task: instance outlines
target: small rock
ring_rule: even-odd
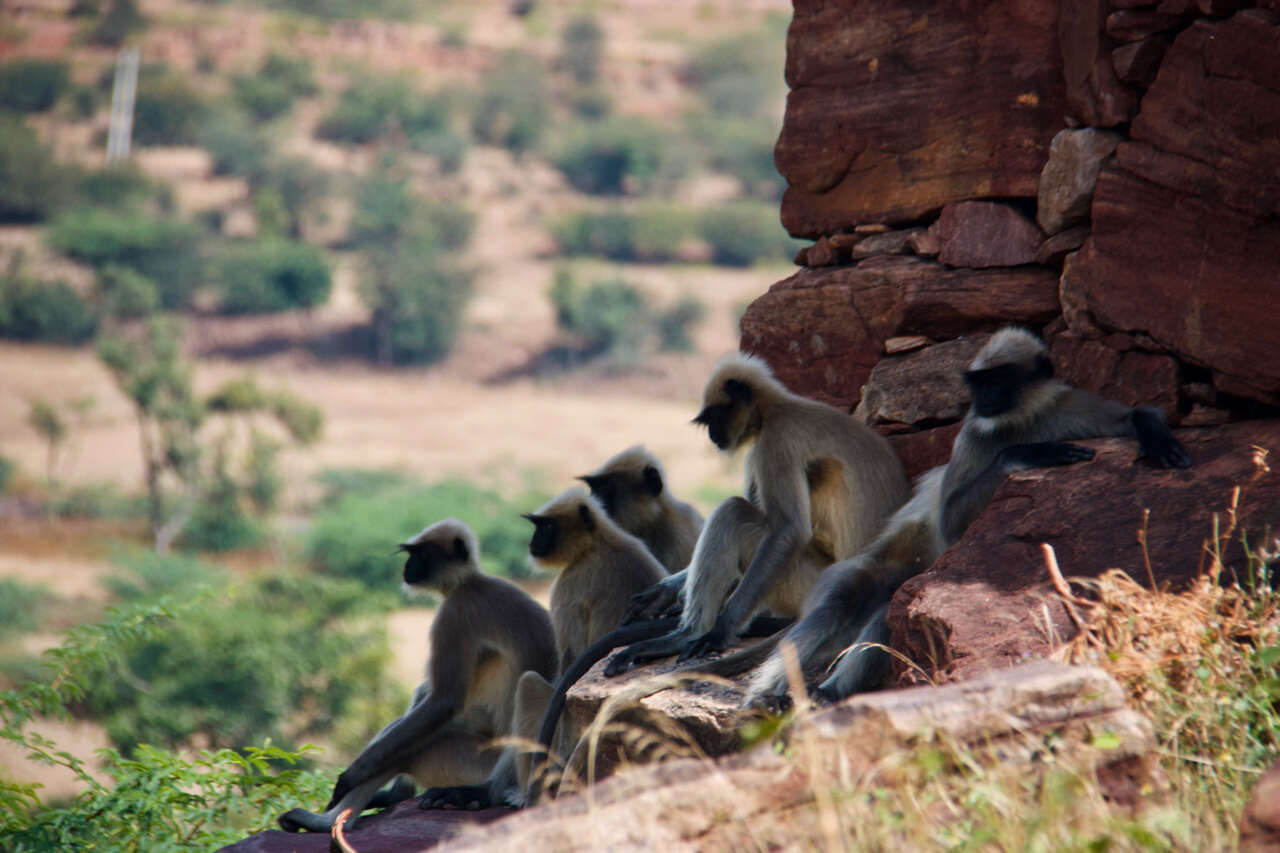
[[[948,205],[944,208],[937,224],[942,248],[938,259],[949,266],[975,268],[1017,266],[1035,262],[1036,253],[1044,238],[1039,228],[1012,207],[994,202],[972,201]]]
[[[833,266],[837,263],[838,254],[826,237],[821,237],[808,250],[806,258],[806,266],[813,267]]]
[[[968,408],[969,394],[963,379],[963,372],[990,335],[974,335],[941,343],[902,355],[885,357],[873,368],[854,416],[871,425],[894,423],[912,425],[960,420]]]
[[[854,244],[851,248],[851,260],[860,260],[876,255],[897,255],[906,254],[911,251],[912,240],[917,233],[924,229],[908,229],[883,233],[865,237]]]
[[[885,341],[884,348],[886,354],[894,354],[906,352],[922,348],[933,343],[931,339],[925,336],[916,335],[909,336],[892,337]]]
[[[1037,222],[1047,235],[1056,235],[1071,225],[1088,218],[1098,175],[1104,161],[1112,155],[1122,138],[1119,134],[1088,128],[1060,131],[1051,142],[1049,159],[1041,173],[1037,199]]]
[[[1138,41],[1174,27],[1183,22],[1183,17],[1150,11],[1119,10],[1110,14],[1106,22],[1106,33],[1117,41],[1126,42]]]
[[[916,231],[909,240],[909,245],[916,254],[925,257],[935,257],[941,252],[941,241],[938,235],[936,222],[935,224],[926,229]]]
[[[1154,80],[1161,61],[1171,42],[1167,37],[1154,36],[1116,48],[1112,53],[1112,62],[1119,80],[1146,88]]]
[[[1088,225],[1077,225],[1050,237],[1043,243],[1037,253],[1037,263],[1048,265],[1057,265],[1061,264],[1066,255],[1081,247],[1089,235],[1091,230]]]

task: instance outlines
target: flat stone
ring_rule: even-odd
[[[1044,236],[1036,225],[1012,207],[994,202],[967,201],[945,206],[938,222],[938,233],[941,243],[940,261],[950,266],[976,268],[1016,266],[1033,263]]]
[[[989,337],[983,333],[937,344],[905,354],[886,357],[877,363],[863,389],[862,399],[853,415],[872,426],[893,423],[912,425],[944,423],[961,419],[969,406],[969,394],[963,379],[963,373]]]
[[[1104,161],[1111,156],[1123,138],[1120,134],[1088,128],[1076,130],[1064,130],[1055,135],[1050,147],[1049,159],[1041,173],[1037,199],[1037,222],[1046,234],[1055,235],[1088,218],[1098,174]]]
[[[1153,36],[1116,48],[1111,55],[1113,66],[1119,79],[1124,82],[1146,88],[1154,80],[1161,61],[1171,42],[1167,36]]]
[[[1082,247],[1091,232],[1089,225],[1079,225],[1067,229],[1048,238],[1037,251],[1036,262],[1045,265],[1056,265],[1062,263],[1067,255]]]
[[[1251,481],[1255,473],[1253,447],[1280,448],[1280,421],[1251,421],[1204,430],[1181,429],[1176,433],[1194,463],[1190,469],[1156,470],[1136,461],[1137,443],[1123,438],[1081,442],[1098,450],[1094,460],[1060,468],[1033,469],[1010,475],[966,534],[928,570],[904,583],[893,598],[888,616],[893,646],[930,674],[967,678],[1049,653],[1048,635],[1067,641],[1076,631],[1050,584],[1039,544],[1051,544],[1065,576],[1091,578],[1116,567],[1146,586],[1143,548],[1136,535],[1143,524],[1143,510],[1151,510],[1146,529],[1147,550],[1156,584],[1184,585],[1198,576],[1203,559],[1203,542],[1213,534],[1213,516],[1229,507],[1234,487],[1252,482],[1239,500],[1239,529],[1256,537],[1280,515],[1280,470]],[[1231,567],[1243,567],[1243,552],[1237,536],[1228,545],[1223,559]]]

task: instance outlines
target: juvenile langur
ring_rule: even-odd
[[[350,807],[356,816],[372,802],[405,797],[413,792],[411,786],[397,785],[393,796],[378,789],[404,772],[424,786],[475,782],[486,778],[499,754],[489,741],[506,733],[512,723],[517,684],[526,670],[546,680],[556,673],[555,639],[550,618],[545,609],[512,583],[483,573],[479,567],[479,546],[469,526],[454,518],[432,524],[399,547],[408,554],[402,576],[407,587],[434,590],[444,596],[430,630],[430,655],[423,684],[418,687],[406,712],[381,730],[339,777],[327,809],[319,815],[296,807],[278,818],[280,826],[289,831],[329,832],[340,813]]]
[[[551,619],[560,656],[560,670],[568,670],[581,654],[620,624],[631,596],[664,578],[667,572],[643,543],[614,523],[598,500],[578,486],[558,495],[534,513],[524,516],[536,526],[529,547],[531,562],[536,568],[557,574],[550,593]],[[518,805],[525,783],[524,770],[514,758],[519,749],[512,748],[484,784],[441,787],[428,790],[420,800],[424,808],[455,806],[482,808],[502,801]],[[520,685],[526,696],[541,696],[540,716],[554,690],[548,680],[527,679]],[[531,739],[537,729],[532,725],[517,725],[514,734]]]
[[[973,399],[947,465],[924,474],[911,501],[893,518],[871,549],[852,560],[831,567],[814,593],[803,617],[783,638],[794,645],[802,665],[826,663],[838,650],[856,642],[887,643],[888,631],[884,619],[889,599],[900,584],[929,567],[946,548],[955,543],[986,506],[999,483],[1012,471],[1091,460],[1095,451],[1066,440],[1114,436],[1135,436],[1142,456],[1158,467],[1187,467],[1191,463],[1157,409],[1127,406],[1056,381],[1045,345],[1029,331],[1006,327],[992,336],[963,375]],[[888,659],[883,650],[864,648],[850,651],[817,691],[827,699],[836,699],[876,686],[887,670]],[[786,679],[778,652],[753,676],[749,699],[765,699],[785,694]]]
[[[622,529],[641,540],[669,573],[682,572],[688,564],[703,524],[703,517],[693,506],[675,498],[668,487],[661,464],[655,456],[640,444],[618,453],[592,473],[580,477],[611,519]]]
[[[724,452],[750,447],[746,460],[745,497],[730,498],[713,512],[699,537],[688,571],[680,627],[669,634],[632,645],[612,657],[605,672],[614,676],[640,663],[679,652],[684,659],[723,650],[763,605],[779,616],[797,617],[810,590],[825,567],[862,551],[892,512],[906,500],[909,488],[901,463],[886,439],[834,407],[790,393],[776,380],[762,359],[735,353],[718,363],[705,389],[703,407],[693,422],[707,427],[711,441]]]

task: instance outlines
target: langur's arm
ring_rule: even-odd
[[[661,618],[679,602],[682,596],[687,575],[687,568],[665,578],[631,597],[626,615],[623,620],[623,625],[638,621]]]

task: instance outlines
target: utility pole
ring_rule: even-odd
[[[107,159],[108,163],[127,158],[130,151],[139,59],[139,51],[136,47],[121,50],[117,57],[114,79],[107,151]]]

